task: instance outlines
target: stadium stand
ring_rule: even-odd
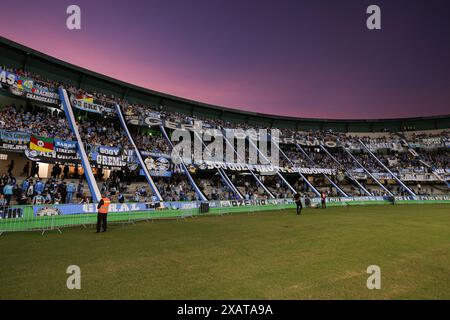
[[[132,137],[161,196],[166,201],[198,201],[204,196],[209,200],[227,200],[284,199],[293,197],[293,189],[307,197],[313,197],[324,191],[329,197],[448,195],[450,172],[448,149],[450,145],[448,116],[417,119],[376,120],[372,121],[301,119],[247,113],[203,104],[139,88],[72,66],[6,40],[1,39],[1,66],[0,111],[1,151],[6,159],[1,166],[0,193],[7,204],[84,203],[92,201],[82,165],[77,155],[75,136],[60,104],[59,90],[66,88],[82,140],[100,190],[109,192],[116,202],[120,193],[129,202],[147,202],[155,195],[145,179],[145,173],[136,161],[132,144],[116,114],[117,105],[121,108]],[[195,127],[200,120],[204,129],[280,129],[279,147],[285,156],[281,156],[276,175],[265,174],[262,170],[218,164],[211,166],[205,163],[175,164],[171,156],[172,148],[165,135],[180,127]],[[225,140],[222,147],[228,148]]]

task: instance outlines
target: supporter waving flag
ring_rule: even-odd
[[[54,149],[54,142],[53,138],[42,137],[34,135],[33,134],[30,138],[30,148],[31,150],[35,150],[43,152],[52,152]]]

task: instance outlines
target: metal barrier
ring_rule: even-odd
[[[96,224],[97,218],[97,213],[91,210],[92,207],[86,207],[86,212],[81,211],[77,212],[71,211],[74,205],[54,205],[26,206],[14,205],[0,208],[0,233],[19,231],[41,231],[58,230],[60,233],[62,228],[74,226],[86,226]],[[108,213],[108,223],[133,223],[140,220],[148,220],[164,218],[181,218],[190,212],[193,214],[198,214],[198,209],[194,208],[181,210],[177,209],[161,209],[154,207],[148,206],[148,209],[135,211],[131,210],[122,210]]]
[[[110,209],[108,215],[108,223],[133,223],[137,221],[148,221],[158,219],[182,219],[202,215],[222,215],[226,213],[230,213],[248,211],[257,211],[281,209],[286,208],[278,203],[269,204],[265,202],[255,205],[255,201],[235,200],[230,201],[190,202],[137,203],[126,203],[120,204],[114,203],[110,205]],[[96,204],[68,204],[50,205],[27,205],[23,206],[19,205],[15,205],[0,207],[0,234],[5,232],[24,231],[40,231],[44,233],[51,230],[56,230],[60,232],[64,227],[79,226],[86,226],[96,224],[97,216]]]

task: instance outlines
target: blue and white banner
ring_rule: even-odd
[[[104,106],[104,105],[85,100],[86,99],[78,99],[74,96],[72,94],[71,98],[71,102],[73,107],[77,109],[85,111],[99,114],[108,113],[114,114],[115,113],[114,109]]]
[[[82,163],[78,154],[77,149],[77,141],[65,141],[58,139],[54,139],[54,150],[50,152],[45,152],[34,150],[29,149],[25,150],[25,154],[27,158],[33,161],[48,163],[54,163],[71,164],[73,165]]]
[[[237,199],[233,200],[223,200],[219,202],[221,208],[222,207],[232,207],[251,206],[255,206],[276,205],[286,205],[293,204],[294,202],[292,198],[283,198],[281,199],[247,199],[249,200],[243,199],[241,200]]]
[[[144,161],[144,163],[147,169],[151,176],[164,177],[171,177],[172,173],[171,168],[171,164],[170,160],[164,157],[153,158],[151,157],[147,157]],[[140,175],[145,175],[143,169],[140,170]]]
[[[12,86],[17,83],[17,80],[18,76],[14,73],[4,70],[1,67],[0,69],[0,83],[5,86]]]
[[[387,200],[387,197],[379,196],[365,196],[361,197],[333,197],[327,198],[328,202],[345,202],[364,201],[380,201]],[[322,199],[318,198],[316,198],[320,200]]]
[[[34,215],[37,216],[65,215],[94,213],[97,213],[97,206],[96,202],[91,204],[63,204],[57,205],[37,206],[33,206]],[[125,203],[121,204],[117,203],[111,203],[109,207],[109,213],[120,212],[129,212],[150,210],[151,206],[146,203]]]
[[[35,216],[40,217],[44,216],[65,215],[88,214],[97,213],[97,206],[96,202],[91,204],[71,204],[49,205],[33,206],[33,211]],[[109,213],[128,212],[133,212],[154,210],[154,204],[150,203],[125,203],[121,204],[117,203],[111,203],[109,207]],[[187,202],[163,202],[163,207],[170,209],[184,210],[189,209],[197,209],[201,206],[199,202],[191,201]]]
[[[190,202],[163,202],[163,206],[166,208],[171,209],[183,210],[192,209],[196,209],[200,208],[200,202],[192,202],[188,201]]]
[[[0,149],[4,149],[12,151],[16,151],[21,152],[27,149],[30,139],[30,134],[25,132],[15,132],[3,130],[0,130]]]
[[[56,105],[60,105],[60,99],[56,89],[40,81],[37,81],[33,79],[15,74],[15,73],[4,70],[0,68],[0,82],[2,85],[2,87],[7,87],[12,94],[45,103]]]
[[[172,158],[170,154],[166,154],[158,152],[152,152],[145,150],[140,150],[140,152],[142,156],[159,157],[164,157],[168,159]]]
[[[395,200],[408,200],[427,201],[450,201],[450,195],[430,195],[428,196],[417,196],[413,197],[407,196],[397,196],[396,195]]]
[[[71,204],[49,205],[33,206],[34,215],[38,217],[47,216],[60,215],[93,214],[97,213],[97,204],[93,203],[91,204]],[[215,208],[224,207],[222,208],[237,207],[255,206],[278,205],[289,205],[294,204],[293,198],[285,198],[283,199],[263,199],[241,200],[232,200],[210,201],[210,207]],[[112,203],[109,207],[109,213],[149,211],[155,210],[153,203],[126,203],[122,204],[116,203]],[[341,203],[381,201],[388,201],[391,197],[383,196],[365,196],[361,197],[331,197],[327,198],[327,202],[332,203]],[[199,209],[201,202],[196,201],[163,202],[163,207],[167,209],[186,210]],[[405,201],[403,200],[430,201],[450,201],[450,196],[446,195],[436,196],[396,196],[394,200]],[[316,197],[312,198],[308,198],[312,204],[317,204],[321,202],[321,197]],[[21,217],[23,213],[19,212],[15,217]]]
[[[134,154],[133,150],[122,149],[115,147],[101,146],[97,146],[89,145],[89,156],[91,160],[93,165],[97,167],[103,167],[111,169],[116,168],[118,169],[127,166],[132,170],[136,169],[138,165],[135,160]]]
[[[38,83],[32,83],[32,88],[24,86],[25,97],[29,99],[30,99],[42,102],[55,105],[59,105],[60,101],[58,93],[47,87]]]
[[[12,142],[18,144],[28,144],[30,140],[30,134],[26,132],[21,132],[17,131],[17,132],[2,130],[0,130],[0,139],[4,141],[7,141]]]

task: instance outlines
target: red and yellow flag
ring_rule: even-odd
[[[49,138],[32,135],[30,138],[30,148],[31,150],[35,150],[43,152],[52,152],[54,149],[54,143],[53,138]]]
[[[87,95],[83,97],[83,101],[87,103],[91,103],[91,105],[94,101],[93,100],[93,96],[91,95]]]

